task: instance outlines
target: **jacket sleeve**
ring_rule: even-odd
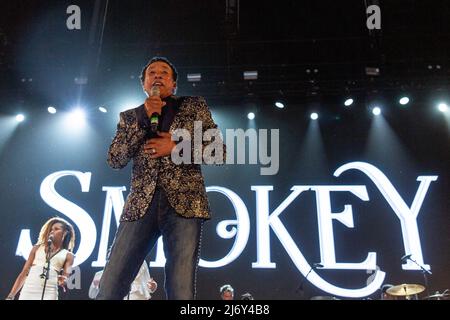
[[[107,161],[110,166],[115,169],[120,169],[126,166],[128,163],[134,156],[144,141],[146,133],[146,131],[139,126],[135,114],[131,117],[130,111],[120,113],[120,117],[115,136],[109,148]]]

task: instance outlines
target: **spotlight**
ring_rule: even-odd
[[[380,69],[377,67],[366,67],[365,69],[366,75],[373,76],[379,76],[380,74]]]
[[[448,105],[445,103],[440,103],[438,106],[438,110],[444,113],[447,112],[448,112]]]
[[[253,112],[249,112],[251,113],[248,113],[247,117],[249,120],[253,120],[255,118],[255,114]]]
[[[375,107],[372,109],[372,113],[377,116],[381,114],[381,109],[379,107]]]
[[[55,107],[51,106],[50,105],[47,109],[50,114],[55,114],[57,111]]]
[[[257,80],[258,78],[258,71],[245,71],[244,70],[243,75],[244,80]]]
[[[84,125],[86,120],[85,118],[86,116],[84,110],[80,108],[76,108],[69,113],[69,117],[68,118],[72,124],[72,125],[76,126],[80,126]]]
[[[313,120],[317,120],[318,118],[318,114],[316,112],[312,112],[314,113],[311,113],[310,118]]]
[[[275,106],[278,108],[283,109],[285,107],[283,103],[278,101],[276,103],[275,101]]]
[[[102,106],[98,108],[99,111],[103,113],[107,113],[107,109],[104,107]]]
[[[409,98],[405,96],[406,97],[402,97],[399,101],[399,102],[401,105],[405,105],[409,103],[410,99]]]
[[[197,82],[201,81],[202,76],[201,73],[189,73],[188,72],[187,77],[188,82]]]
[[[16,115],[16,121],[19,122],[23,122],[25,120],[25,116],[23,114],[20,114]]]
[[[350,99],[345,100],[344,104],[345,106],[349,106],[353,104],[354,100],[352,98],[348,98]]]

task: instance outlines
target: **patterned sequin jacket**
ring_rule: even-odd
[[[126,166],[130,160],[133,160],[131,184],[130,192],[124,206],[120,221],[132,221],[142,218],[151,202],[158,179],[160,186],[164,188],[170,205],[182,216],[189,218],[193,217],[210,219],[209,206],[200,164],[174,164],[169,156],[151,159],[148,153],[144,152],[143,146],[146,140],[147,131],[138,124],[137,113],[137,108],[121,112],[116,134],[110,146],[108,154],[108,164],[115,169],[120,169]],[[170,127],[170,133],[177,129],[187,129],[192,137],[194,137],[194,121],[201,121],[203,132],[209,129],[217,128],[204,98],[200,97],[178,97],[181,101],[179,110]],[[225,146],[220,142],[223,147],[223,162],[226,156]],[[208,145],[204,141],[203,146]]]

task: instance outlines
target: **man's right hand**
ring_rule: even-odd
[[[162,107],[166,105],[166,102],[163,102],[159,96],[151,96],[146,99],[144,104],[145,106],[146,112],[149,118],[155,112],[161,115],[161,113]]]

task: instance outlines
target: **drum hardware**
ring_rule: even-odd
[[[432,295],[428,296],[423,299],[428,300],[450,300],[450,296],[449,289],[446,289],[445,291],[441,293],[438,291],[437,291]]]

